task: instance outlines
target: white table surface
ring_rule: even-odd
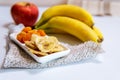
[[[119,49],[120,43],[120,17],[110,17],[106,16],[102,17],[98,17],[94,16],[95,24],[97,26],[100,28],[104,35],[104,42],[102,43],[102,47],[105,51],[104,55],[103,53],[104,59],[104,61],[100,63],[93,62],[83,63],[79,63],[71,65],[57,67],[45,69],[44,70],[36,69],[14,69],[0,70],[0,80],[120,80],[120,47]],[[6,51],[6,43],[7,45],[6,39],[8,31],[6,28],[6,27],[8,24],[13,22],[13,21],[10,14],[10,7],[0,6],[0,66],[5,55]],[[39,9],[41,14],[46,8],[40,7]]]

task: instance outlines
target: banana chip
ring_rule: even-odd
[[[41,50],[43,52],[49,52],[53,49],[55,49],[53,48],[57,45],[55,44],[58,44],[58,39],[57,41],[56,37],[51,36],[49,37],[43,37],[41,41],[41,38],[40,40],[36,40],[36,42],[35,42],[39,50]]]
[[[40,56],[40,55],[43,56],[53,53],[61,51],[65,50],[64,49],[59,43],[59,42],[56,37],[52,36],[46,36],[42,37],[44,36],[40,36],[33,34],[31,38],[31,41],[26,41],[25,44],[28,48],[31,53],[32,51],[32,53],[37,55]]]
[[[32,41],[25,41],[25,45],[28,47],[33,49],[36,50],[38,49],[34,42]]]
[[[31,48],[27,47],[30,52],[38,56],[45,56],[49,54],[39,51],[35,50]]]
[[[60,45],[59,44],[55,46],[50,52],[52,53],[62,51],[65,49]]]

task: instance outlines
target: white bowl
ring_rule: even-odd
[[[26,46],[24,46],[26,45],[22,43],[17,40],[16,37],[18,33],[11,33],[10,36],[11,41],[12,40],[22,48],[27,52],[25,53],[28,53],[32,58],[33,56],[33,60],[34,58],[37,62],[41,63],[45,63],[48,62],[52,60],[54,60],[61,57],[68,55],[70,51],[71,50],[67,48],[62,45],[64,49],[63,51],[54,53],[52,54],[46,55],[48,56],[38,57],[38,56],[34,54],[29,51],[28,50]]]

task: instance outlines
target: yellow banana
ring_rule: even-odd
[[[42,15],[39,21],[36,23],[35,28],[39,27],[39,26],[44,24],[45,23],[51,18],[57,16],[63,16],[70,17],[76,19],[77,19],[83,22],[89,26],[92,27],[94,25],[94,21],[92,16],[89,12],[82,8],[74,5],[56,5],[58,6],[54,6],[47,9]]]
[[[51,28],[58,29],[65,32],[70,34],[76,37],[84,42],[85,41],[91,41],[89,40],[96,42],[100,41],[99,40],[98,36],[96,35],[95,31],[91,30],[93,29],[91,28],[87,25],[80,21],[72,18],[60,16],[55,17],[51,18],[48,22],[36,29],[45,29],[43,30]]]
[[[60,34],[67,34],[67,33],[61,30],[54,28],[48,28],[50,29],[45,29],[43,30],[47,33]]]
[[[99,28],[95,26],[93,26],[93,29],[97,35],[101,43],[104,39],[103,36],[103,35]]]
[[[52,28],[48,28],[50,29],[44,29],[45,32],[48,33],[61,34],[68,34],[66,32],[58,29]],[[95,32],[97,35],[99,39],[99,42],[102,42],[104,40],[103,35],[99,28],[96,27],[96,26],[92,26],[94,27],[92,28]]]

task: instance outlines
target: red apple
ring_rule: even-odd
[[[34,4],[29,2],[18,2],[14,4],[11,8],[11,13],[12,17],[16,24],[20,24],[21,23],[25,25],[26,26],[31,26],[32,27],[35,23],[37,20],[39,13],[38,7]]]

